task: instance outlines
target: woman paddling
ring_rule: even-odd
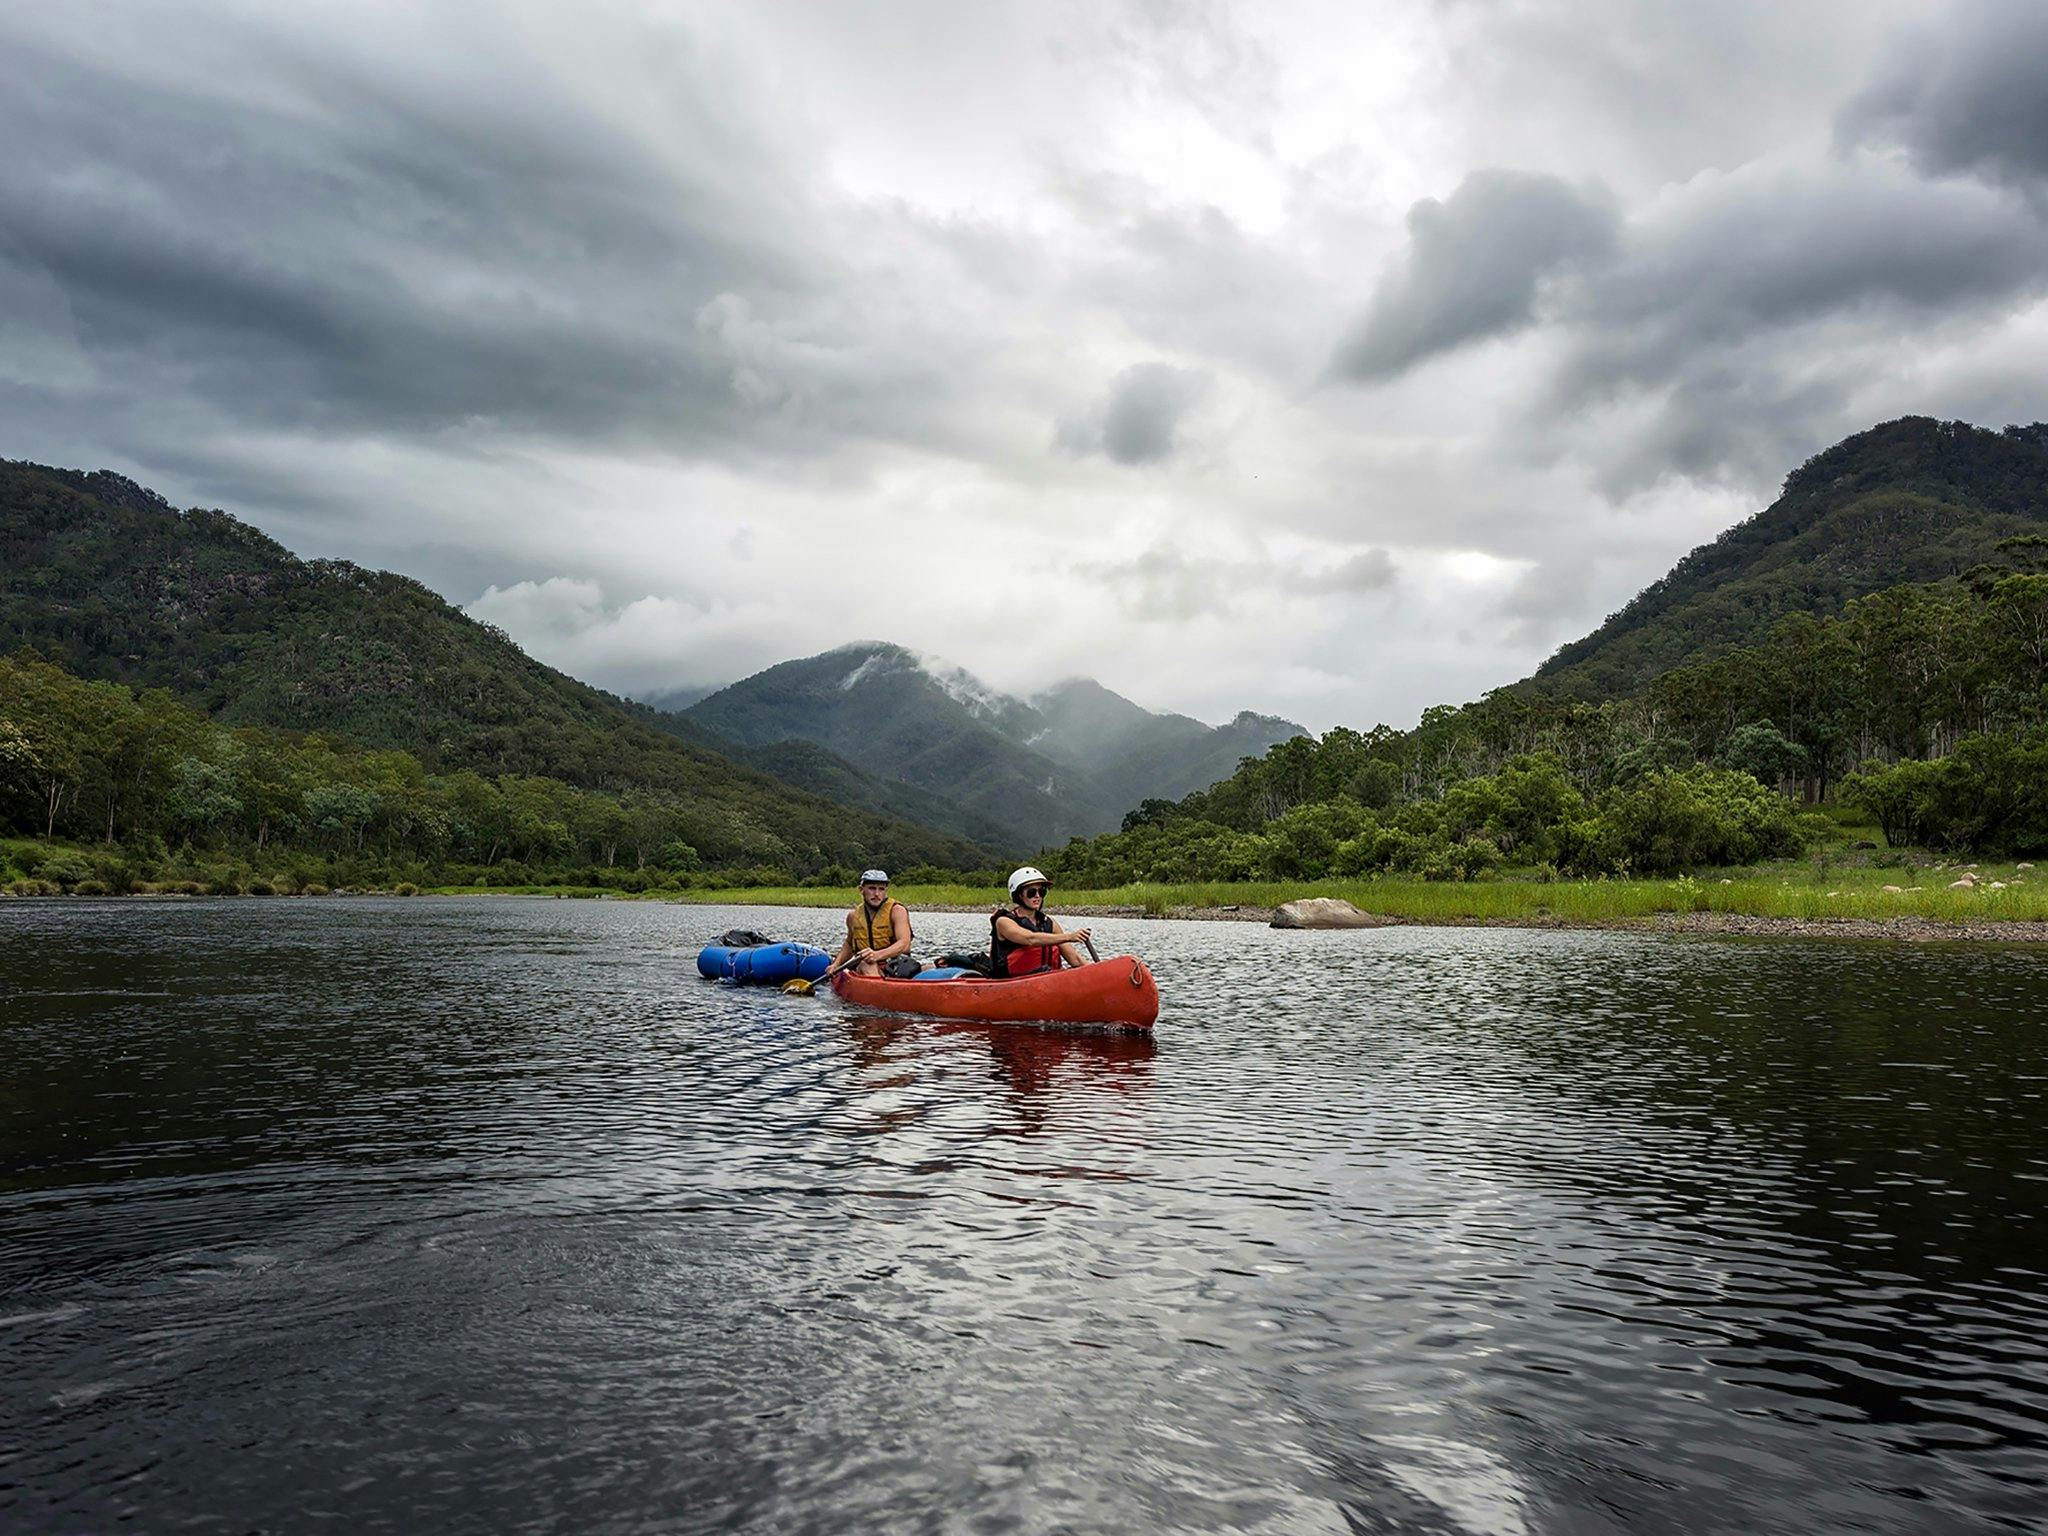
[[[1086,964],[1077,947],[1089,941],[1089,928],[1067,931],[1043,911],[1049,878],[1033,866],[1024,866],[1011,873],[1008,884],[1011,907],[997,910],[991,918],[991,972],[997,978],[1022,976],[1058,969],[1062,962],[1075,967]]]

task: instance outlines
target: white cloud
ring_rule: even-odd
[[[593,580],[556,576],[540,581],[521,581],[504,588],[492,586],[466,608],[471,617],[529,637],[529,644],[579,635],[607,617],[601,587]]]

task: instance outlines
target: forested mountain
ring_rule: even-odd
[[[504,634],[471,619],[414,580],[333,561],[304,561],[223,511],[178,510],[124,477],[0,461],[0,655],[26,644],[79,676],[166,690],[227,726],[256,725],[339,736],[360,747],[401,749],[433,774],[470,769],[487,777],[539,777],[608,795],[655,795],[680,818],[675,833],[711,864],[765,863],[793,869],[874,860],[962,867],[988,866],[1013,851],[830,802],[727,759],[670,718],[591,688],[526,656]],[[801,768],[816,783],[873,807],[894,792],[849,766],[811,760]]]
[[[1558,650],[1531,679],[1536,691],[1589,700],[1634,694],[1664,670],[1759,642],[1776,621],[1791,613],[1833,614],[1849,599],[1905,583],[1926,583],[1956,576],[1992,558],[2000,539],[2048,532],[2048,423],[1991,431],[1964,424],[1910,416],[1858,433],[1807,461],[1789,475],[1777,502],[1690,554],[1591,634]]]
[[[1090,774],[1109,800],[1126,810],[1150,798],[1176,799],[1228,777],[1244,758],[1255,756],[1303,731],[1287,719],[1245,711],[1218,728],[1183,715],[1152,713],[1090,680],[1073,678],[1033,697],[1029,702],[1042,722],[1033,744],[1046,755]]]
[[[951,797],[921,788],[914,784],[869,773],[816,743],[791,739],[760,746],[744,746],[707,732],[715,749],[786,784],[837,802],[969,839],[980,846],[1009,855],[1029,852],[1035,845],[1019,842],[1014,831],[999,821]]]
[[[959,677],[929,670],[916,655],[896,645],[864,643],[777,665],[721,690],[683,712],[685,718],[751,749],[766,749],[791,740],[816,743],[870,771],[955,800],[1002,826],[1016,846],[1034,848],[1115,825],[1124,807],[1111,804],[1084,775],[1022,744],[1029,735],[1027,706]]]
[[[1028,701],[1002,693],[960,669],[935,664],[896,644],[866,642],[780,664],[711,695],[684,712],[686,719],[756,752],[795,740],[820,744],[868,771],[943,796],[1001,828],[1021,846],[1036,848],[1117,826],[1124,812],[1147,798],[1182,795],[1228,775],[1240,760],[1301,732],[1293,723],[1246,713],[1219,729],[1182,716],[1153,714],[1090,681],[1070,680]]]
[[[1863,810],[1893,839],[1951,850],[2048,854],[2048,427],[1981,429],[1911,417],[1851,438],[1795,470],[1774,506],[1692,555],[1589,638],[1565,649],[1535,678],[1461,707],[1433,707],[1412,730],[1343,728],[1282,743],[1204,792],[1142,804],[1115,834],[1068,845],[1047,866],[1069,884],[1411,872],[1464,879],[1506,862],[1585,874],[1636,873],[1740,862],[1798,846],[1797,805],[1844,801]]]

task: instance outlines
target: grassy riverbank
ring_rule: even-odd
[[[1064,913],[1261,918],[1284,901],[1310,896],[1340,896],[1364,912],[1397,922],[1593,925],[1627,925],[1696,917],[1807,925],[1876,925],[1905,922],[1961,928],[2048,922],[2048,872],[2013,863],[1950,863],[1922,853],[1899,849],[1872,857],[1840,854],[1670,879],[1548,880],[1513,871],[1466,882],[1387,877],[1344,880],[1128,884],[1108,888],[1056,888],[1053,910]],[[118,854],[81,846],[0,840],[0,895],[327,895],[331,891],[460,896],[510,895],[824,908],[844,907],[854,894],[840,888],[654,885],[642,891],[582,882],[505,884],[437,881],[415,867],[401,880],[388,871],[333,865],[296,874],[167,859],[150,880],[122,877]],[[999,892],[981,884],[901,884],[894,893],[913,910],[988,911]],[[1966,871],[1976,878],[1972,889],[1951,888]]]
[[[1832,868],[1798,863],[1664,880],[1542,881],[1511,876],[1471,882],[1433,882],[1392,878],[1306,882],[1139,884],[1099,889],[1057,889],[1053,911],[1113,908],[1153,915],[1213,913],[1232,907],[1263,910],[1306,896],[1340,896],[1364,912],[1408,922],[1503,922],[1628,923],[1672,914],[1713,913],[1802,922],[1911,918],[1944,923],[2048,921],[2048,875],[2004,863],[1909,871],[1897,868]],[[851,895],[801,888],[684,891],[672,898],[689,902],[792,906],[840,905]],[[897,887],[895,895],[914,911],[956,907],[978,910],[991,906],[996,894],[980,887],[936,885]],[[1973,890],[1948,888],[1967,868],[1979,882]]]

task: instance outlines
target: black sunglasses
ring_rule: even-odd
[[[1047,893],[1048,887],[1044,885],[1033,885],[1020,888],[1018,892],[1019,899],[1028,899],[1034,897],[1044,897]]]

